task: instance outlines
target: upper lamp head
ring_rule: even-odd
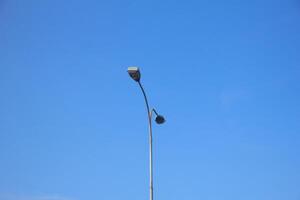
[[[137,82],[139,82],[141,77],[141,75],[138,67],[128,67],[127,73],[128,72],[131,78]]]

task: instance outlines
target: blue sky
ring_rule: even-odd
[[[96,199],[115,200],[122,199],[139,200],[148,199],[148,143],[146,111],[142,95],[136,83],[129,78],[126,72],[127,66],[136,65],[141,67],[142,79],[151,104],[166,117],[167,123],[162,126],[154,126],[154,185],[155,199],[256,200],[298,200],[300,196],[300,81],[300,4],[298,0],[208,1],[160,1],[114,0],[106,1],[0,0],[0,200],[79,200]]]

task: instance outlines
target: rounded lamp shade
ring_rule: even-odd
[[[163,124],[165,121],[164,117],[160,115],[158,115],[155,120],[157,124]]]

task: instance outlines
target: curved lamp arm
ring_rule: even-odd
[[[151,114],[150,109],[147,98],[145,91],[140,81],[137,81],[142,91],[146,105],[147,108],[148,118]]]
[[[150,112],[150,108],[149,105],[145,91],[140,81],[137,81],[142,91],[145,101],[147,109],[147,110],[149,121],[151,121],[153,115],[153,111],[155,113],[156,117],[155,121],[159,124],[161,124],[165,122],[165,120],[163,116],[158,114],[156,110],[153,107]]]

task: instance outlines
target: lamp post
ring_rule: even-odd
[[[129,67],[128,70],[127,70],[131,78],[137,82],[141,89],[143,94],[147,109],[148,120],[149,138],[149,159],[150,179],[150,200],[153,200],[153,157],[152,138],[152,120],[153,112],[156,116],[156,118],[155,120],[157,124],[161,124],[165,122],[165,120],[163,116],[158,114],[156,110],[152,108],[153,109],[150,109],[145,91],[140,81],[141,75],[141,74],[138,67]]]

